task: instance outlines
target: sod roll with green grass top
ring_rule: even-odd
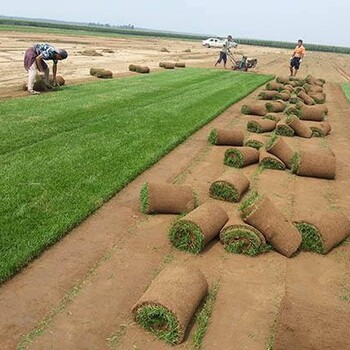
[[[285,118],[284,120],[279,121],[276,126],[276,135],[284,136],[289,137],[293,137],[295,132],[294,131],[287,123]]]
[[[176,62],[175,65],[175,67],[180,68],[185,68],[186,66],[185,62]]]
[[[312,137],[323,137],[327,136],[330,132],[331,131],[331,127],[330,123],[326,121],[320,122],[304,121],[304,122],[312,131]]]
[[[276,101],[267,102],[265,105],[266,110],[269,112],[274,112],[278,113],[279,112],[283,112],[287,106],[287,105],[284,101],[280,100],[276,100]]]
[[[254,148],[258,150],[263,147],[264,147],[268,139],[266,136],[254,134],[251,134],[246,138],[244,142],[244,146]]]
[[[146,74],[150,73],[150,68],[146,66],[138,66],[137,65],[136,70],[137,73]]]
[[[311,93],[310,91],[309,95],[316,103],[317,104],[324,104],[326,100],[326,94],[324,93],[316,93],[318,92],[314,93],[315,92]]]
[[[309,90],[310,93],[323,93],[323,88],[320,86],[316,85],[312,85]]]
[[[141,187],[140,194],[140,207],[142,212],[148,214],[154,213],[173,214],[179,214],[189,212],[196,208],[196,196],[191,186],[185,185],[162,184],[162,183],[147,182]]]
[[[296,96],[292,96],[289,100],[289,103],[293,104],[302,103],[300,102],[304,103],[303,102],[300,98]]]
[[[284,116],[284,115],[285,114],[281,113],[270,112],[264,116],[263,115],[263,119],[269,119],[275,121],[276,123],[280,121]]]
[[[300,110],[300,105],[301,107],[300,103],[299,105],[290,105],[284,110],[284,114],[287,115],[297,115],[295,116],[299,117],[301,113]],[[302,103],[303,106],[304,104]]]
[[[230,169],[224,173],[216,180],[212,183],[209,189],[209,193],[210,197],[221,200],[231,202],[239,202],[242,196],[249,188],[250,182],[246,176],[241,171]]]
[[[241,168],[258,162],[259,156],[259,151],[251,147],[237,147],[233,148],[230,148],[225,151],[224,160],[224,164],[233,167],[237,168]]]
[[[301,243],[301,236],[297,228],[293,224],[271,200],[266,196],[260,196],[253,192],[252,196],[247,198],[245,202],[243,202],[240,208],[242,212],[243,219],[245,222],[259,230],[265,237],[268,242],[278,251],[283,255],[290,258],[298,249]]]
[[[128,67],[129,71],[136,71],[136,68],[140,66],[134,64],[130,64]]]
[[[291,97],[291,93],[287,90],[282,90],[282,91],[277,93],[273,98],[273,100],[278,100],[289,101],[290,97]]]
[[[132,309],[133,316],[136,322],[154,335],[159,339],[173,345],[179,344],[183,341],[188,326],[198,307],[208,292],[208,284],[203,274],[197,267],[189,265],[177,265],[166,267],[152,282],[146,291]]]
[[[285,170],[286,168],[285,164],[279,158],[268,152],[264,149],[260,149],[259,160],[259,164],[263,169],[280,170]]]
[[[161,68],[168,69],[175,69],[175,63],[169,62],[160,62],[159,65]]]
[[[174,247],[180,250],[195,254],[199,253],[204,249],[205,245],[218,235],[222,227],[225,225],[229,218],[225,210],[217,204],[209,202],[201,205],[190,213],[172,223],[169,229],[169,237],[170,241]]]
[[[296,116],[294,115],[289,115],[288,117],[287,115],[286,121],[287,125],[292,128],[297,136],[305,138],[311,138],[312,136],[312,130],[302,121]]]
[[[243,146],[244,137],[244,132],[240,129],[224,129],[214,128],[210,133],[208,137],[208,140],[211,144],[216,145]]]
[[[289,77],[287,77],[277,76],[276,78],[276,82],[284,85],[285,84],[289,83]]]
[[[314,105],[315,103],[314,99],[307,94],[306,92],[302,91],[301,91],[296,95],[301,99],[302,99],[305,104],[308,105]]]
[[[226,224],[220,232],[220,241],[224,247],[224,249],[230,253],[247,255],[248,256],[255,256],[263,253],[269,251],[265,238],[261,232],[252,226],[245,223],[239,218],[231,218]]]
[[[258,94],[258,99],[261,100],[271,100],[276,96],[274,95],[278,94],[278,91],[270,90],[272,91],[267,90],[269,91],[263,91]]]
[[[323,109],[323,105],[317,105],[311,106],[303,105],[299,107],[299,113],[298,117],[302,120],[319,121],[323,121],[325,118],[326,113],[324,107]]]
[[[284,86],[284,90],[287,90],[291,93],[295,92],[294,91],[294,87],[293,86],[289,84],[285,84]]]
[[[90,75],[95,76],[97,76],[95,75],[99,72],[102,72],[106,69],[100,68],[90,68]]]
[[[302,239],[301,249],[305,251],[312,251],[321,254],[325,254],[346,239],[350,234],[350,221],[342,212],[329,210],[322,211],[318,211],[309,218],[294,223],[301,233]]]
[[[272,120],[268,119],[258,119],[254,120],[248,121],[247,126],[247,130],[254,133],[260,133],[269,132],[275,129],[276,125],[276,122]]]
[[[285,85],[280,83],[274,82],[271,82],[267,83],[265,87],[266,87],[266,90],[273,90],[278,91],[283,90],[284,86]]]
[[[326,150],[321,150],[317,152],[312,151],[308,151],[304,150],[297,152],[295,152],[292,158],[292,167],[291,169],[294,174],[301,176],[321,178],[328,179],[334,179],[336,175],[336,161],[335,157],[330,155]]]
[[[108,70],[102,70],[104,71],[99,71],[94,75],[98,78],[104,79],[108,79],[113,78],[113,74],[112,71]]]
[[[264,116],[267,112],[266,108],[264,103],[253,103],[255,104],[243,105],[241,109],[242,114],[249,115],[253,115]]]
[[[292,165],[292,159],[294,152],[286,142],[281,136],[279,136],[275,135],[271,137],[266,146],[266,150],[270,153],[274,155],[283,161],[284,164],[290,169]]]

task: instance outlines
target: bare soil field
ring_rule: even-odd
[[[345,326],[350,327],[350,248],[349,240],[325,255],[302,252],[290,260],[275,252],[270,252],[253,258],[226,252],[218,240],[212,241],[202,254],[195,256],[173,249],[167,237],[167,230],[175,215],[145,215],[139,211],[139,190],[144,182],[154,180],[165,183],[189,184],[199,192],[200,202],[216,201],[208,197],[208,188],[224,171],[223,148],[208,145],[207,137],[212,128],[240,126],[244,129],[250,117],[241,115],[242,105],[256,100],[261,88],[229,109],[195,134],[132,182],[98,211],[0,288],[0,349],[167,349],[174,348],[156,339],[133,322],[131,314],[132,308],[157,274],[166,266],[178,263],[191,264],[200,268],[210,285],[218,281],[220,285],[211,320],[203,342],[203,349],[234,349],[269,350],[277,331],[277,318],[283,307],[298,299],[305,308],[327,310],[323,318],[333,321],[319,330],[320,320],[301,317],[294,320],[304,332],[302,336],[311,335],[329,339],[337,327],[337,314],[345,314]],[[255,164],[242,169],[259,193],[268,195],[290,219],[304,218],[319,210],[325,209],[340,210],[350,218],[350,125],[348,121],[350,107],[341,90],[340,83],[350,81],[350,55],[308,52],[300,71],[300,76],[312,75],[326,79],[325,89],[332,132],[327,138],[302,139],[297,136],[286,141],[297,150],[307,145],[316,149],[328,147],[334,152],[337,164],[336,180],[327,180],[295,176],[286,171],[265,170],[259,173]],[[107,39],[96,37],[75,37],[7,32],[0,34],[0,94],[2,98],[26,95],[18,89],[27,77],[22,63],[24,51],[35,42],[48,42],[68,50],[70,58],[59,63],[58,73],[65,77],[67,84],[96,81],[89,73],[90,67],[100,67],[112,70],[118,76],[128,74],[129,63],[148,65],[151,69],[158,69],[158,62],[162,60],[184,61],[188,67],[213,67],[219,50],[203,48],[200,42],[163,39]],[[258,59],[258,65],[252,72],[287,76],[290,50],[241,46],[235,51]],[[183,343],[175,348],[192,349],[191,338],[194,330],[191,326]],[[79,52],[92,48],[104,56],[84,56]],[[236,204],[219,202],[228,211],[237,208]],[[301,336],[300,330],[292,328],[290,332],[296,336]],[[350,349],[350,345],[342,340],[342,349]],[[102,53],[103,49],[112,49],[115,53]],[[332,348],[326,344],[318,350]],[[160,52],[165,46],[170,52]],[[294,349],[314,349],[299,346]]]

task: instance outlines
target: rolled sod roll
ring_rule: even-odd
[[[300,93],[298,92],[302,92],[301,91],[306,93],[306,89],[303,87],[299,87],[301,86],[295,88],[295,93],[298,94]]]
[[[136,72],[139,73],[144,74],[148,74],[150,72],[150,68],[146,66],[137,66],[136,68]]]
[[[97,76],[95,75],[99,72],[103,72],[105,70],[101,68],[90,68],[90,75],[95,76]]]
[[[269,112],[283,112],[287,106],[287,105],[284,101],[280,100],[276,100],[276,101],[267,102],[265,105],[266,110]]]
[[[148,214],[154,213],[175,214],[186,213],[192,211],[196,206],[196,196],[191,186],[185,185],[178,185],[147,182],[141,187],[140,194],[140,207],[142,212]]]
[[[324,119],[326,114],[324,108],[320,105],[310,106],[302,105],[299,109],[299,113],[298,117],[302,120],[321,121],[325,120]]]
[[[165,69],[173,69],[175,68],[175,64],[170,62],[161,62],[160,61],[159,66]]]
[[[303,104],[303,102],[300,98],[296,96],[292,96],[289,100],[290,103],[292,104],[296,104],[302,102]]]
[[[325,103],[326,99],[326,94],[324,93],[309,93],[309,95],[317,104],[321,104]]]
[[[247,114],[254,115],[263,116],[267,113],[265,105],[260,103],[254,103],[256,104],[244,105],[242,106],[241,111],[244,114],[249,115]]]
[[[320,122],[304,121],[304,122],[312,131],[312,137],[324,137],[328,135],[331,130],[331,126],[329,122],[326,121]]]
[[[267,91],[263,91],[258,94],[258,99],[263,100],[272,100],[277,93],[278,95],[278,92],[273,90],[269,91],[269,90]]]
[[[200,270],[193,266],[181,265],[175,266],[168,266],[154,279],[146,291],[139,300],[133,307],[132,311],[135,321],[158,338],[167,342],[173,345],[181,343],[184,337],[187,327],[197,308],[208,292],[208,284],[204,276]]]
[[[289,77],[283,77],[280,76],[276,77],[276,82],[281,84],[285,84],[289,83]]]
[[[247,137],[244,142],[244,146],[254,148],[258,150],[263,147],[264,147],[268,139],[264,136],[254,134]]]
[[[285,164],[279,158],[268,152],[264,149],[260,149],[259,160],[259,164],[262,168],[266,169],[279,170],[285,170],[286,168]]]
[[[223,228],[220,232],[220,241],[224,247],[225,250],[231,253],[237,254],[241,254],[251,256],[255,256],[262,253],[267,251],[266,240],[262,233],[254,227],[244,223],[241,219],[237,218],[235,219],[230,219]]]
[[[277,90],[275,91],[283,90],[284,86],[283,84],[275,82],[270,82],[268,83],[267,83],[265,87],[266,87],[266,90]]]
[[[325,254],[346,239],[350,234],[350,221],[343,213],[329,210],[316,213],[306,220],[299,221],[294,223],[300,232],[302,237],[301,249],[305,251],[312,251],[321,254]]]
[[[312,85],[309,90],[309,92],[317,93],[321,93],[323,92],[323,88],[320,86],[316,85]]]
[[[321,178],[328,179],[334,179],[336,175],[336,161],[335,157],[328,154],[317,153],[308,151],[302,151],[298,152],[295,152],[292,158],[292,165],[291,169],[294,174],[301,176]]]
[[[183,62],[176,62],[175,65],[175,67],[180,68],[185,68],[186,66],[187,65]]]
[[[243,216],[243,220],[260,231],[265,237],[268,242],[278,251],[286,257],[291,257],[298,249],[301,243],[301,235],[298,230],[293,224],[275,205],[267,196],[261,196],[254,194],[250,197],[244,202],[243,202],[240,208]]]
[[[259,133],[268,132],[274,130],[276,126],[276,122],[272,120],[268,119],[259,119],[255,120],[252,120],[247,123],[247,130],[254,133]]]
[[[314,105],[315,103],[315,102],[306,92],[300,91],[297,96],[303,100],[306,105]]]
[[[269,119],[275,121],[276,123],[280,121],[284,116],[284,114],[282,113],[277,113],[271,112],[269,113],[264,116],[263,115],[263,119]]]
[[[113,73],[111,71],[107,70],[102,70],[104,71],[100,71],[96,73],[96,77],[99,78],[104,79],[108,79],[113,77]]]
[[[259,151],[251,147],[236,147],[234,148],[230,148],[226,150],[224,157],[224,164],[233,167],[237,168],[241,168],[251,164],[257,163],[259,158]]]
[[[65,84],[65,80],[62,76],[58,75],[56,75],[56,83],[60,86],[66,85]],[[52,78],[49,78],[53,80],[53,76]]]
[[[312,130],[300,120],[297,116],[289,115],[288,117],[287,115],[286,121],[287,125],[293,129],[296,135],[305,138],[311,138],[312,136]]]
[[[284,112],[285,115],[295,115],[299,117],[301,113],[300,111],[300,107],[301,105],[297,106],[290,106],[285,109]],[[302,105],[304,105],[303,102]]]
[[[238,129],[222,129],[214,128],[210,133],[208,137],[208,140],[211,144],[216,145],[243,146],[244,137],[244,134],[242,130]]]
[[[289,84],[285,84],[284,87],[285,90],[287,90],[292,93],[293,91],[294,93],[294,87],[293,86]]]
[[[225,225],[229,218],[225,210],[219,205],[212,203],[205,203],[200,206],[185,216],[175,222],[170,226],[169,233],[169,237],[170,241],[174,247],[180,250],[196,254],[200,253],[208,242],[218,235],[223,226]]]
[[[287,101],[289,100],[291,96],[290,92],[286,90],[282,90],[282,91],[277,93],[273,98],[275,100],[280,100]]]
[[[131,71],[136,71],[136,68],[139,67],[140,67],[140,66],[132,64],[130,64],[128,68],[130,72]]]
[[[221,200],[232,202],[239,202],[243,194],[249,187],[250,183],[247,177],[240,171],[228,170],[223,174],[215,181],[212,184],[209,189],[209,193],[210,197]]]
[[[272,136],[270,140],[268,142],[266,146],[266,150],[277,157],[290,169],[292,165],[292,158],[294,154],[293,150],[292,150],[282,137],[274,136]]]
[[[276,126],[276,134],[281,136],[292,137],[293,137],[295,132],[294,131],[287,123],[285,118],[284,120],[279,121]]]

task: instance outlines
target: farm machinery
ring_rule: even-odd
[[[257,65],[257,59],[255,58],[249,58],[246,56],[242,56],[241,60],[240,58],[239,60],[234,57],[233,53],[229,50],[228,49],[227,55],[232,64],[232,68],[233,70],[248,71],[248,69],[253,68]]]

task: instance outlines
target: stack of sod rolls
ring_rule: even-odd
[[[254,103],[256,104],[243,105],[241,109],[242,114],[250,115],[254,115],[263,116],[267,113],[266,107],[264,103]]]
[[[214,128],[210,133],[208,137],[208,140],[211,144],[216,145],[243,146],[244,135],[243,131],[239,129],[222,129]]]
[[[141,187],[140,196],[140,206],[143,213],[149,214],[153,213],[176,214],[186,213],[192,211],[197,205],[196,196],[191,186],[185,185],[180,185],[166,184],[147,182]]]
[[[225,225],[229,218],[225,210],[218,205],[213,203],[205,203],[200,206],[182,218],[171,224],[169,231],[169,237],[170,241],[174,247],[180,250],[196,254],[200,253],[204,248],[206,244],[219,234],[221,228]]]
[[[293,224],[275,205],[267,196],[260,196],[255,192],[250,196],[241,204],[240,208],[242,215],[244,221],[257,229],[264,235],[266,239],[278,252],[287,257],[291,257],[298,249],[301,243],[301,235]]]
[[[184,337],[187,328],[197,308],[208,293],[208,284],[203,274],[198,268],[191,266],[178,265],[176,266],[169,266],[162,271],[153,281],[146,291],[135,305],[132,310],[133,315],[136,322],[150,332],[154,334],[157,338],[173,345],[181,343]]]
[[[257,120],[252,120],[247,123],[247,130],[254,133],[260,133],[269,132],[275,129],[276,125],[276,122],[272,120],[268,119],[255,119]]]
[[[223,228],[220,232],[220,241],[224,247],[225,250],[231,253],[237,254],[241,254],[251,256],[255,256],[268,251],[269,247],[266,243],[265,237],[260,231],[253,227],[245,223],[239,218],[231,218]]]
[[[282,137],[277,137],[279,136],[275,135],[270,138],[266,146],[267,153],[268,152],[274,155],[281,160],[282,160],[285,165],[290,169],[291,169],[292,165],[292,158],[294,154],[293,150],[292,150]]]
[[[235,148],[230,148],[226,150],[224,157],[224,164],[233,167],[237,168],[241,168],[251,164],[257,163],[259,159],[259,151],[251,147],[233,147]]]
[[[325,254],[346,239],[350,234],[350,221],[343,213],[335,211],[319,211],[306,220],[299,221],[294,223],[300,232],[302,237],[301,249],[305,251],[312,251],[321,254]]]
[[[209,189],[209,193],[210,197],[221,200],[225,201],[234,202],[240,202],[241,197],[244,193],[249,187],[250,183],[247,177],[241,171],[230,169],[223,174],[215,181],[211,185]]]
[[[259,162],[260,167],[264,169],[281,170],[285,170],[286,168],[285,164],[277,157],[272,154],[268,152],[264,149],[260,149]]]
[[[334,179],[336,175],[336,160],[334,156],[329,155],[329,154],[325,149],[324,153],[318,152],[317,153],[310,151],[302,150],[304,151],[296,152],[294,153],[291,162],[292,166],[291,169],[294,174],[301,176],[321,178],[328,179]]]

